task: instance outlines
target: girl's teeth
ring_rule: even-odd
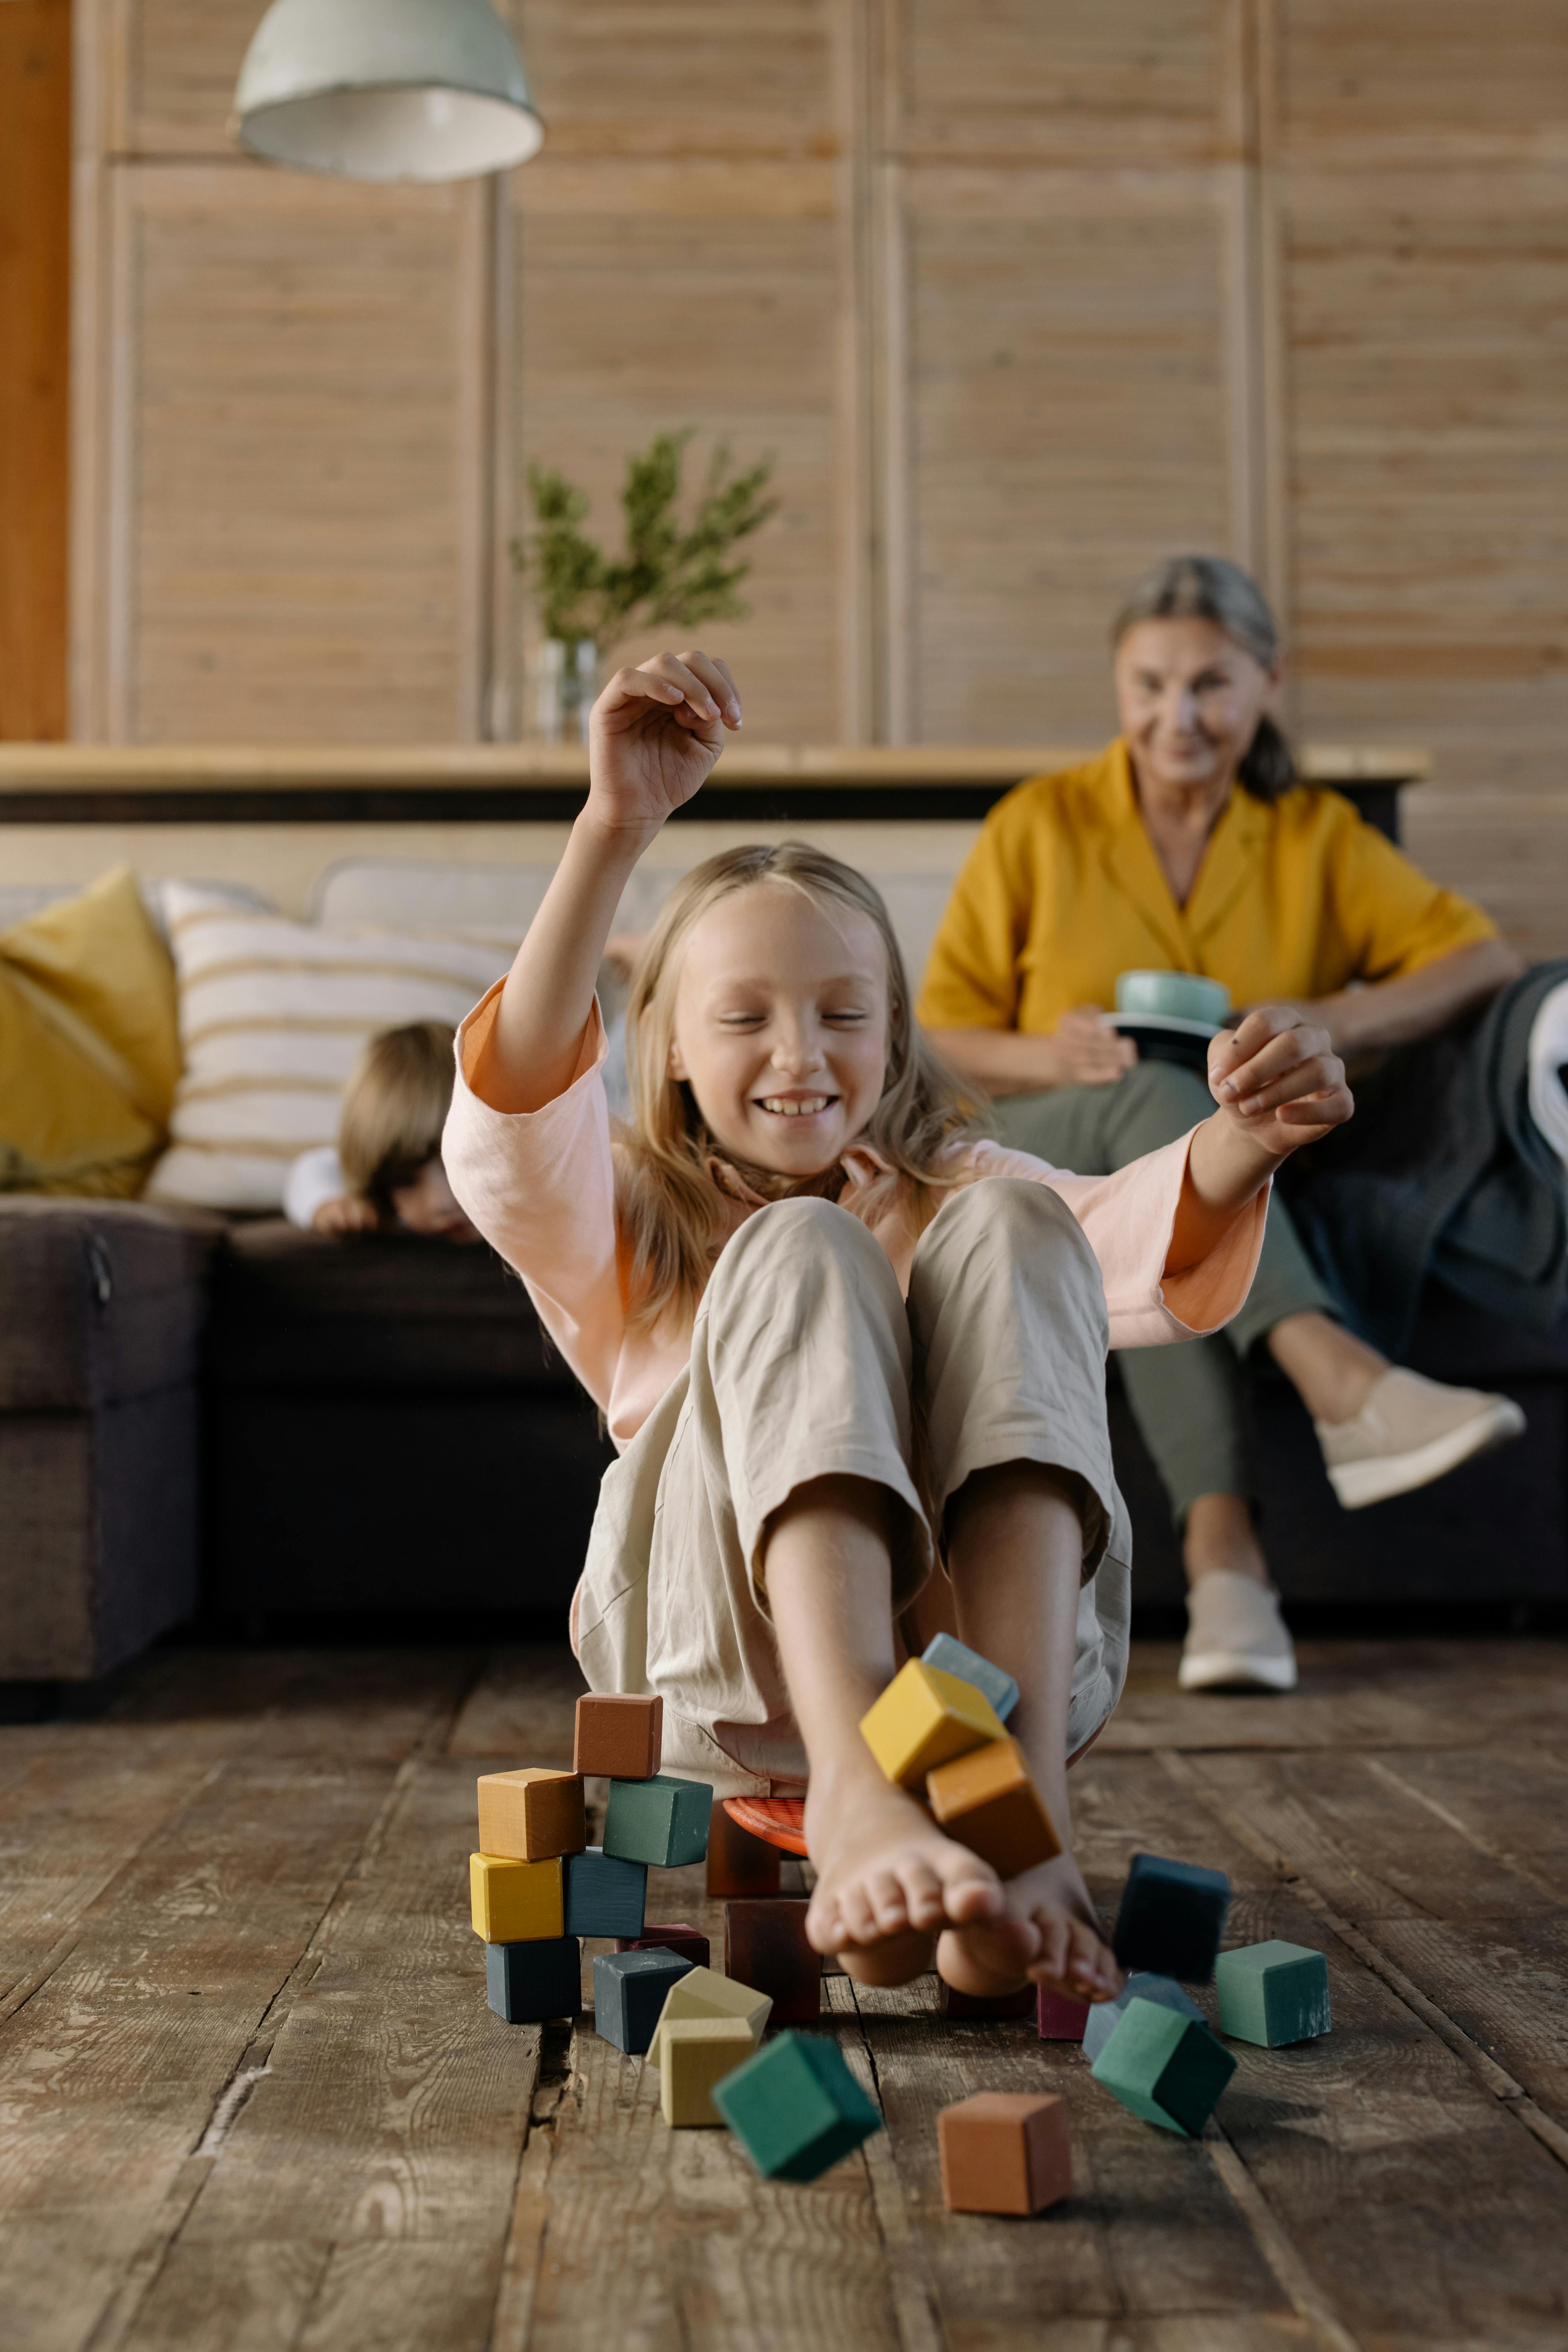
[[[816,1115],[826,1108],[828,1097],[814,1097],[802,1100],[787,1100],[781,1098],[763,1098],[763,1107],[770,1112],[788,1117]]]

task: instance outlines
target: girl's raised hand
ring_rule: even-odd
[[[725,663],[689,649],[680,654],[661,653],[637,667],[617,670],[595,704],[590,723],[590,785],[587,812],[610,832],[650,838],[673,811],[690,800],[705,782],[722,750],[725,729],[737,730],[742,722],[739,698]]]
[[[1310,1024],[1298,1006],[1263,1005],[1247,1013],[1235,1031],[1222,1034],[1210,1044],[1208,1058],[1209,1087],[1221,1111],[1265,1150],[1280,1158],[1351,1118],[1354,1107],[1342,1062],[1326,1030]]]

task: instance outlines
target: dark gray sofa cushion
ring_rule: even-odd
[[[12,1195],[0,1198],[0,1412],[82,1410],[190,1382],[196,1377],[207,1265],[223,1228],[219,1220],[125,1202]]]

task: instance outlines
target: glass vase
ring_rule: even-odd
[[[535,733],[540,741],[554,744],[587,742],[590,715],[598,689],[598,648],[592,638],[566,639],[550,635],[540,642],[535,701]]]

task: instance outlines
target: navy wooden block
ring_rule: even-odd
[[[595,1956],[594,1964],[595,2016],[597,2033],[627,2054],[641,2055],[647,2052],[670,1985],[691,1971],[692,1963],[665,1950],[638,1950]]]
[[[487,1996],[489,2008],[508,2023],[533,2023],[575,2016],[581,2006],[581,1950],[575,1936],[506,1944],[491,1943],[486,1946]]]
[[[711,1786],[657,1774],[644,1780],[613,1780],[609,1783],[603,1842],[605,1854],[656,1866],[676,1868],[705,1859],[713,1792]]]
[[[647,1864],[605,1854],[601,1847],[592,1846],[565,1859],[565,1927],[567,1935],[634,1939],[642,1934],[646,1909]]]
[[[695,1968],[708,1969],[710,1963],[710,1943],[708,1937],[686,1923],[659,1924],[646,1922],[642,1934],[637,1938],[617,1938],[616,1948],[617,1951],[657,1949],[669,1950]]]
[[[1131,1973],[1121,1995],[1111,2001],[1091,2005],[1081,2038],[1085,2055],[1092,2064],[1121,2021],[1132,1999],[1142,1999],[1194,2020],[1203,2021],[1203,2011],[1173,1979],[1143,1971]]]
[[[1125,1969],[1141,1969],[1184,1981],[1205,1983],[1211,1979],[1230,1899],[1229,1879],[1222,1873],[1148,1853],[1133,1854],[1112,1943],[1117,1958]]]

